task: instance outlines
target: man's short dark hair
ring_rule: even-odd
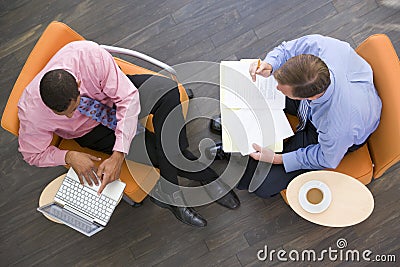
[[[293,89],[292,93],[294,97],[304,98],[308,98],[324,92],[331,83],[329,70],[325,62],[318,57],[310,54],[303,54],[291,58],[286,62],[277,70],[274,72],[274,76],[279,83],[285,85],[290,85]]]
[[[40,82],[40,94],[42,99],[46,106],[53,110],[53,111],[60,112],[67,110],[72,100],[76,101],[79,95],[78,84],[73,75],[66,71],[61,69],[56,69],[48,72],[43,76]]]

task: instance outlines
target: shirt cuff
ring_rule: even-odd
[[[124,143],[123,140],[119,138],[116,138],[115,145],[114,143],[113,151],[116,151],[121,152],[125,154],[129,154],[130,142],[125,141]]]
[[[301,165],[298,161],[296,155],[296,151],[292,151],[292,152],[282,154],[283,164],[286,172],[290,172],[301,169]]]
[[[67,165],[66,161],[65,160],[66,155],[68,151],[69,150],[60,150],[58,149],[54,151],[54,156],[55,166],[66,165]]]

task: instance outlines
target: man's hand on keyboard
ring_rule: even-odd
[[[96,170],[96,167],[94,163],[96,161],[100,161],[101,159],[93,156],[89,154],[76,151],[68,151],[65,157],[65,162],[71,166],[75,171],[77,174],[81,184],[85,184],[83,180],[84,178],[91,187],[93,185],[92,181],[98,186],[99,182],[92,170]]]
[[[102,162],[99,167],[96,175],[102,179],[101,185],[98,191],[98,194],[101,194],[107,184],[112,182],[117,179],[119,179],[122,164],[125,158],[124,159],[124,155],[122,152],[114,151],[112,155],[107,159]]]

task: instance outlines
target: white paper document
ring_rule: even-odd
[[[243,155],[247,155],[255,151],[252,146],[253,142],[263,147],[267,146],[276,151],[282,151],[282,140],[294,134],[283,111],[285,104],[285,96],[279,91],[276,88],[277,83],[273,76],[266,78],[257,76],[256,82],[252,82],[249,72],[251,62],[247,61],[222,61],[220,67],[220,98],[223,148],[225,152],[239,152]]]
[[[220,70],[221,100],[223,104],[230,108],[249,108],[249,105],[257,105],[251,107],[265,109],[265,100],[271,109],[279,109],[283,110],[285,107],[285,96],[280,91],[276,89],[277,82],[273,76],[267,78],[257,75],[256,82],[252,82],[249,72],[250,62],[244,61],[223,61],[221,63]]]

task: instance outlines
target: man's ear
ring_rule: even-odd
[[[80,79],[79,81],[78,79],[77,82],[78,90],[79,90],[81,83]]]

